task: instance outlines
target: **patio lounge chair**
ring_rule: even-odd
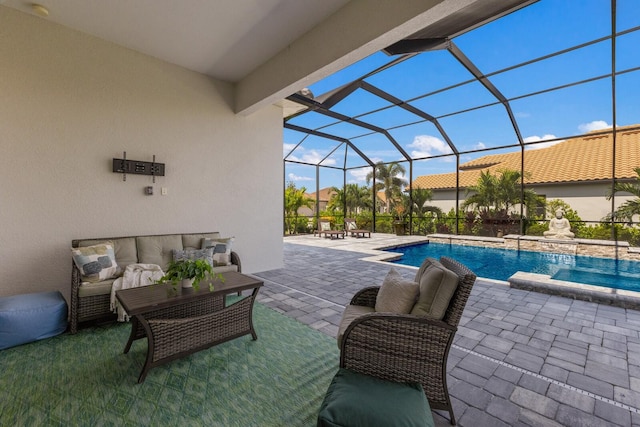
[[[345,221],[345,231],[353,237],[371,237],[371,231],[364,229],[358,229],[355,219],[349,218],[345,218],[344,223]]]
[[[340,367],[383,379],[398,382],[416,382],[421,384],[432,409],[445,410],[449,411],[451,424],[455,426],[455,418],[447,386],[447,357],[463,311],[476,278],[475,274],[462,264],[450,258],[442,257],[439,262],[448,270],[449,277],[454,279],[450,272],[458,276],[458,282],[442,319],[438,320],[428,316],[412,314],[398,314],[386,312],[375,312],[376,300],[380,287],[368,287],[356,293],[349,304],[359,306],[356,311],[364,312],[351,320],[344,315],[338,338],[340,349]],[[427,260],[417,273],[415,281],[419,283],[422,276],[426,276],[431,261]]]
[[[314,237],[317,233],[319,237],[330,237],[331,239],[343,237],[344,238],[346,234],[344,230],[332,230],[331,227],[330,221],[326,220],[319,220],[319,226],[318,230],[314,231]]]

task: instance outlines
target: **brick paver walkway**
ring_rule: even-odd
[[[449,387],[459,425],[476,427],[517,425],[542,426],[640,426],[640,311],[620,308],[510,288],[506,283],[479,279],[473,289],[450,353],[448,365]],[[415,240],[415,236],[399,237],[374,233],[371,240],[351,238],[336,240],[307,236],[286,237],[284,247],[284,268],[255,274],[265,280],[259,301],[328,335],[335,337],[343,309],[355,291],[366,286],[379,285],[390,268],[390,264],[361,260],[380,253],[372,248]],[[406,278],[415,276],[415,268],[394,265]],[[433,411],[437,425],[448,425],[446,414]]]

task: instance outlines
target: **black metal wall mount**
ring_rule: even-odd
[[[113,158],[113,162],[112,165],[114,173],[123,173],[123,181],[126,181],[126,175],[130,174],[149,175],[154,177],[154,183],[156,176],[165,176],[165,164],[155,162],[155,154],[152,162],[133,160],[126,159],[126,152],[123,153],[123,158]]]

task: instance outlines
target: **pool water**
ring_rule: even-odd
[[[395,248],[386,251],[403,254],[401,258],[391,262],[419,267],[426,257],[438,258],[442,256],[447,256],[455,259],[467,266],[479,277],[506,281],[511,276],[518,271],[548,275],[554,279],[619,289],[640,291],[640,262],[633,261],[540,252],[491,248],[438,243],[428,243]]]

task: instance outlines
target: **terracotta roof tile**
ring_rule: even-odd
[[[319,190],[319,200],[322,201],[326,201],[328,202],[331,198],[331,196],[336,193],[335,192],[332,187],[326,187]],[[314,201],[316,198],[316,192],[312,192],[314,193],[307,193],[306,196],[312,198]]]
[[[610,179],[612,172],[612,152],[613,142],[612,133],[599,135],[594,133],[564,141],[547,148],[525,151],[524,168],[526,172],[525,183],[534,184],[584,182]],[[640,167],[640,130],[637,125],[618,128],[616,143],[616,178],[621,179],[631,179],[637,177],[634,167]],[[475,186],[481,171],[489,171],[493,174],[503,169],[520,170],[520,150],[512,153],[487,155],[460,165],[460,187]],[[455,188],[455,173],[418,176],[413,183],[414,188],[448,189]]]

